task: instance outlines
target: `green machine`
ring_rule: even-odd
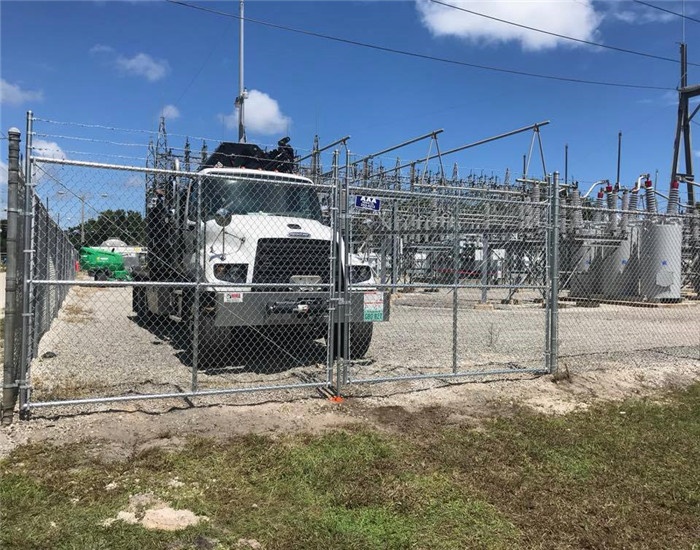
[[[79,262],[81,270],[86,271],[98,281],[115,280],[132,280],[131,274],[125,267],[124,258],[122,254],[115,252],[88,247],[82,247],[80,250],[80,257]]]

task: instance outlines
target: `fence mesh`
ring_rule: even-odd
[[[649,182],[646,191],[636,189],[619,192],[609,187],[601,190],[592,206],[582,207],[576,192],[566,205],[560,249],[562,253],[559,326],[560,330],[559,352],[563,361],[593,367],[600,361],[642,365],[654,361],[653,353],[700,359],[700,303],[698,299],[698,240],[694,234],[697,218],[692,211],[679,214],[678,195],[671,196],[664,213]]]
[[[575,186],[522,178],[516,184],[475,176],[447,179],[411,169],[410,176],[365,162],[341,166],[338,151],[328,158],[310,154],[310,165],[298,165],[283,139],[273,151],[219,149],[190,162],[186,147],[182,165],[156,160],[148,168],[69,160],[44,140],[31,147],[28,182],[19,181],[18,292],[14,295],[18,320],[15,353],[22,381],[21,404],[25,409],[58,403],[160,397],[168,401],[185,395],[220,401],[229,393],[239,402],[255,402],[287,391],[290,396],[307,395],[312,388],[330,396],[335,388],[354,395],[407,391],[468,376],[539,374],[560,360],[560,368],[591,368],[603,364],[647,366],[662,355],[690,361],[700,359],[700,220],[698,211],[681,204],[677,185],[667,197],[654,191],[648,181],[625,190],[604,185],[593,200],[582,195]]]
[[[389,322],[374,326],[374,344],[365,359],[351,364],[349,379],[354,382],[483,374],[530,372],[544,369],[545,313],[543,298],[547,283],[545,276],[546,205],[539,201],[532,203],[528,194],[487,188],[424,187],[397,185],[392,190],[366,186],[350,187],[349,240],[353,257],[368,262],[376,270],[381,287],[391,292],[391,316]],[[527,237],[523,232],[523,211],[526,199],[532,214],[528,218]]]

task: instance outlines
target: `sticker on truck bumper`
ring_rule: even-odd
[[[239,303],[243,302],[243,292],[224,292],[223,299],[224,303]]]
[[[364,294],[364,304],[363,315],[364,321],[384,321],[384,294],[381,292],[368,292]]]

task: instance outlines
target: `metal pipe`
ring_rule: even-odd
[[[323,152],[331,148],[347,141],[352,137],[348,135],[335,141],[323,147],[316,149],[309,154],[304,156],[297,159],[296,162],[300,162],[305,160],[309,158],[314,154]]]
[[[352,165],[355,165],[390,152],[403,147],[420,141],[429,137],[434,138],[445,130],[443,129],[439,129],[433,131],[401,143],[397,145],[393,146],[372,154],[366,156],[352,163]]]
[[[343,379],[347,379],[348,362],[350,361],[351,345],[350,339],[352,327],[351,321],[352,317],[351,304],[351,288],[352,284],[351,275],[351,252],[350,248],[353,242],[352,233],[352,228],[349,209],[349,166],[350,152],[344,143],[346,163],[341,198],[342,198],[343,230],[344,242],[342,264],[344,272],[343,298],[345,319],[344,317],[344,353],[341,363],[343,371]],[[339,389],[342,382],[340,376],[337,381],[337,388]]]
[[[549,121],[544,121],[539,123],[534,124],[508,132],[484,139],[465,145],[445,151],[439,154],[429,156],[424,159],[419,159],[405,164],[395,169],[399,170],[407,167],[416,162],[427,162],[437,157],[444,156],[494,141],[530,130],[538,128],[549,124]]]
[[[244,120],[244,103],[246,98],[246,94],[244,84],[244,0],[240,0],[239,3],[239,94],[237,100],[239,111],[239,142],[244,143],[246,140]]]
[[[26,165],[23,213],[23,237],[22,241],[23,255],[22,280],[22,321],[20,358],[18,382],[19,386],[20,409],[29,402],[28,371],[28,365],[32,355],[29,349],[30,337],[30,328],[32,324],[32,316],[30,295],[33,291],[33,286],[31,280],[34,276],[31,272],[33,243],[32,243],[34,212],[33,204],[34,200],[34,192],[32,178],[32,159],[33,117],[32,111],[28,111],[26,125],[26,148],[25,157]]]
[[[327,333],[326,377],[328,384],[332,383],[333,373],[332,369],[335,362],[335,356],[337,329],[339,298],[339,285],[337,284],[340,279],[339,256],[341,243],[339,225],[339,207],[340,201],[338,179],[338,161],[339,151],[335,149],[332,160],[333,184],[332,188],[330,209],[331,225],[331,233],[333,237],[331,253],[329,288],[329,319]]]
[[[458,291],[459,279],[460,257],[459,222],[459,203],[455,202],[454,207],[454,220],[453,225],[454,229],[453,242],[453,267],[454,271],[453,280],[454,286],[453,291],[453,328],[452,339],[453,347],[452,351],[453,355],[453,373],[457,373],[458,369]]]
[[[551,240],[552,259],[551,264],[551,299],[550,310],[551,314],[550,335],[550,362],[549,366],[551,374],[555,374],[558,369],[558,305],[559,283],[559,225],[558,221],[559,213],[559,205],[558,172],[554,172],[552,183],[552,220],[551,229],[552,233]]]
[[[291,384],[275,386],[264,386],[228,389],[181,392],[177,392],[149,395],[135,395],[100,398],[89,398],[51,401],[28,404],[21,408],[26,414],[32,408],[44,408],[48,407],[87,404],[94,404],[116,402],[125,402],[152,399],[185,398],[232,394],[247,393],[268,390],[286,390],[306,388],[313,388],[328,387],[328,382],[320,382],[316,383],[307,383]],[[510,370],[506,372],[514,372]]]
[[[446,373],[434,374],[412,375],[389,377],[366,378],[354,379],[350,380],[351,383],[361,384],[362,383],[374,383],[419,380],[458,378],[486,376],[500,375],[509,374],[507,375],[520,374],[546,374],[548,370],[542,369],[520,369],[516,370],[512,369],[506,369],[464,372],[458,373]]]
[[[19,182],[19,151],[21,138],[19,129],[13,127],[8,130],[8,187],[6,247],[7,251],[7,263],[5,299],[4,355],[2,410],[0,413],[2,425],[6,426],[12,424],[17,395],[17,367],[15,347],[18,309],[16,304],[18,279],[18,254],[19,200],[18,190]]]
[[[192,318],[192,358],[191,389],[194,393],[198,388],[199,350],[199,340],[201,324],[200,317],[201,284],[205,273],[207,257],[206,247],[204,245],[205,241],[206,225],[202,219],[202,188],[203,182],[199,176],[197,179],[197,213],[196,250],[201,251],[201,256],[196,262],[195,285],[194,290]]]
[[[616,185],[619,189],[620,178],[621,156],[622,133],[621,130],[618,134],[618,143],[617,162]]]
[[[589,189],[586,193],[582,195],[581,199],[586,199],[595,188],[596,186],[601,185],[606,185],[610,182],[607,180],[599,180],[594,183],[593,183]]]

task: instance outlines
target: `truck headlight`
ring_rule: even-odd
[[[351,268],[351,283],[359,283],[364,282],[369,280],[372,276],[371,268],[366,265],[352,265]]]
[[[229,264],[219,263],[214,265],[214,275],[218,280],[234,283],[245,283],[247,278],[248,264]]]

